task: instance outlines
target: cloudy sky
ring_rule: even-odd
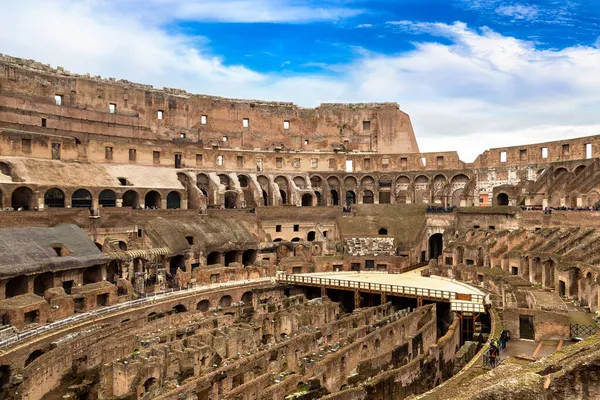
[[[73,0],[0,0],[0,53],[29,58],[77,72],[131,80],[154,85],[186,89],[190,92],[241,98],[291,101],[311,108],[323,102],[354,102],[395,101],[411,116],[421,151],[457,150],[464,161],[471,161],[486,148],[546,141],[600,133],[600,0],[534,0],[529,2],[490,0]]]

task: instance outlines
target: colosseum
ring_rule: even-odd
[[[290,103],[229,99],[70,72],[33,61],[0,55],[0,398],[13,400],[102,399],[255,400],[474,399],[600,399],[600,338],[598,332],[600,243],[600,136],[485,150],[472,164],[461,161],[456,151],[423,153],[419,149],[409,116],[396,103],[324,104],[309,110]]]

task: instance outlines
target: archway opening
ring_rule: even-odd
[[[508,195],[504,193],[500,193],[497,197],[497,205],[500,206],[508,206],[509,204],[509,199]]]
[[[378,230],[378,235],[387,235],[388,233],[388,232],[387,228],[383,227]]]
[[[183,255],[178,255],[176,256],[171,258],[169,262],[169,273],[173,276],[177,274],[177,269],[181,269],[184,273],[186,269],[185,266],[185,260]]]
[[[432,235],[429,237],[429,259],[436,259],[442,254],[443,248],[443,236],[441,233],[437,233]]]
[[[158,388],[158,382],[156,378],[151,377],[144,382],[144,392],[147,393],[151,392]]]
[[[102,207],[116,207],[116,203],[117,197],[114,191],[107,189],[101,192],[98,199],[99,201],[99,205]]]
[[[313,197],[311,194],[307,193],[305,193],[302,197],[302,206],[304,207],[313,205]]]
[[[237,200],[237,193],[233,192],[226,192],[225,195],[224,199],[224,203],[226,209],[234,209],[236,208]]]
[[[207,265],[214,265],[219,264],[220,260],[220,253],[218,252],[212,252],[208,254],[207,259]]]
[[[6,298],[9,298],[28,293],[28,277],[24,275],[20,275],[10,279],[6,284]]]
[[[282,201],[283,206],[284,205],[287,204],[287,195],[285,191],[280,189],[280,193]]]
[[[352,191],[347,191],[346,194],[346,205],[349,206],[350,206],[356,203],[356,196],[354,192]]]
[[[44,198],[44,203],[45,207],[52,208],[65,208],[65,196],[63,191],[57,188],[53,188],[45,192]]]
[[[102,271],[100,266],[92,266],[87,268],[86,268],[83,273],[83,284],[85,285],[87,284],[100,282],[103,280],[102,277]]]
[[[307,235],[307,241],[314,241],[316,237],[316,235],[315,231],[309,231]]]
[[[219,306],[222,307],[230,307],[233,301],[232,302],[232,298],[230,295],[226,295],[222,297],[221,298],[219,301]]]
[[[181,208],[181,197],[179,193],[175,191],[171,191],[167,196],[167,209],[177,209]]]
[[[175,313],[182,313],[187,311],[187,309],[183,304],[179,304],[175,306],[174,305],[173,309]]]
[[[233,250],[225,253],[225,266],[229,266],[232,262],[233,263],[237,261],[237,251]]]
[[[135,208],[139,207],[139,197],[138,193],[132,190],[127,190],[123,195],[123,201],[122,206],[125,207],[130,207]]]
[[[363,204],[373,204],[374,202],[374,196],[372,191],[368,190],[365,190],[363,196]]]
[[[268,195],[266,191],[264,190],[262,190],[263,204],[264,206],[268,206],[269,204],[268,199]]]
[[[145,196],[145,201],[144,199],[145,207],[147,208],[160,209],[161,205],[161,195],[156,191],[149,191]]]
[[[244,304],[248,305],[252,305],[254,295],[252,291],[247,291],[249,292],[246,292],[242,295],[241,300]]]
[[[244,266],[249,266],[254,264],[256,260],[256,250],[252,249],[247,249],[249,250],[244,251],[242,258],[242,262]]]
[[[248,182],[248,177],[244,175],[239,175],[238,178],[240,185],[240,187],[244,188],[248,187],[249,183]]]
[[[321,193],[317,191],[315,191],[315,194],[317,206],[323,206],[323,199]]]
[[[331,190],[330,193],[331,193],[332,205],[336,206],[339,205],[339,194],[337,190]]]
[[[12,193],[11,206],[16,210],[22,209],[26,211],[34,209],[34,197],[33,192],[30,188],[26,187],[19,187]]]
[[[92,208],[92,195],[88,190],[84,189],[78,189],[73,193],[71,201],[72,205],[72,208]]]
[[[25,366],[27,366],[33,362],[35,360],[44,354],[45,353],[41,350],[37,349],[38,350],[33,351],[28,357],[25,362]]]
[[[209,300],[203,300],[199,302],[196,307],[196,310],[202,312],[207,312],[210,308],[210,304]]]

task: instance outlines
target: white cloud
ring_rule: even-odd
[[[111,5],[116,9],[130,12],[134,10],[142,12],[145,18],[153,20],[168,20],[173,19],[193,21],[236,22],[254,23],[258,22],[279,23],[298,23],[318,21],[334,21],[355,16],[361,14],[364,10],[345,7],[338,7],[328,4],[319,4],[315,1],[305,0],[122,0]]]
[[[322,66],[326,73],[319,75],[284,75],[259,73],[241,65],[229,65],[212,53],[207,40],[169,33],[158,24],[144,20],[135,11],[115,13],[100,0],[25,0],[5,4],[0,19],[0,51],[11,55],[34,59],[80,73],[87,72],[161,86],[178,87],[191,92],[233,97],[291,101],[304,106],[315,106],[322,102],[396,101],[411,115],[421,151],[457,150],[465,161],[471,161],[486,148],[599,133],[597,112],[600,101],[600,50],[595,47],[576,46],[559,50],[540,50],[532,43],[501,35],[487,28],[474,30],[459,22],[452,24],[403,22],[392,26],[444,37],[450,45],[427,41],[415,44],[414,50],[394,55],[384,55],[358,50],[354,63]]]
[[[355,27],[356,28],[372,28],[373,26],[372,24],[366,23],[364,24],[360,24]]]
[[[530,6],[519,4],[514,5],[504,5],[496,8],[495,12],[500,15],[511,17],[516,20],[534,20],[539,14],[538,8],[535,6]]]

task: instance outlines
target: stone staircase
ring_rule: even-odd
[[[365,238],[345,238],[345,245],[346,253],[353,256],[364,256],[368,255],[377,256],[394,256],[395,254],[394,238],[380,238],[369,237]]]

